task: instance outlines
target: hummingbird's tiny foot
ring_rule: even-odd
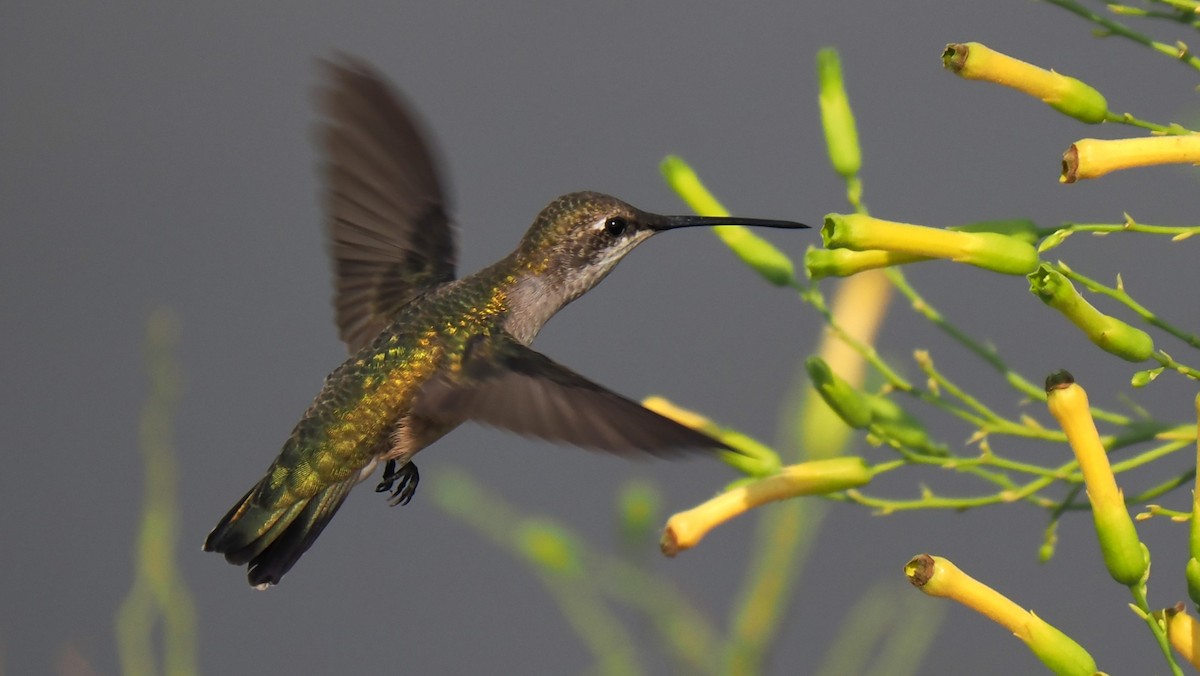
[[[381,481],[377,486],[375,492],[387,492],[392,490],[394,484],[398,478],[396,470],[396,461],[394,460],[388,460]]]
[[[390,465],[396,464],[392,461],[384,474],[384,479],[390,489],[393,482],[397,484],[388,502],[392,506],[408,504],[414,495],[419,481],[419,472],[415,464],[410,461],[396,469]]]

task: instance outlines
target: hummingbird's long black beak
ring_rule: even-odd
[[[647,225],[655,231],[661,231],[678,228],[721,225],[740,225],[762,227],[790,229],[801,229],[811,227],[807,225],[792,221],[780,220],[745,218],[730,216],[705,216],[677,215],[675,216],[658,216],[650,221]]]

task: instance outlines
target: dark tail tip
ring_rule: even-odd
[[[222,519],[205,540],[203,550],[222,554],[229,563],[248,566],[247,580],[254,588],[263,589],[278,583],[313,543],[340,507],[354,482],[350,481],[327,486],[311,497],[279,505],[277,501],[266,501],[259,485],[252,489]]]

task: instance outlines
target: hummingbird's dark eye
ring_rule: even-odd
[[[610,236],[617,237],[624,233],[627,227],[627,222],[625,219],[617,217],[611,217],[605,223],[605,230]]]

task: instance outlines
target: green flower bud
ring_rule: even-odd
[[[773,285],[784,286],[792,284],[795,280],[794,265],[790,258],[768,241],[753,233],[749,228],[739,225],[720,225],[712,228],[719,238],[743,261]],[[695,172],[683,159],[669,154],[660,164],[660,169],[668,183],[689,205],[697,214],[726,216],[730,214],[704,186]]]
[[[1153,356],[1154,348],[1153,341],[1149,334],[1112,317],[1103,314],[1085,300],[1066,276],[1044,263],[1034,272],[1028,275],[1031,292],[1038,296],[1043,302],[1057,310],[1083,331],[1090,341],[1106,351],[1128,361],[1135,362],[1145,361]]]
[[[1047,563],[1052,559],[1056,551],[1058,540],[1057,533],[1057,529],[1059,521],[1056,519],[1049,524],[1044,533],[1043,541],[1038,550],[1038,559],[1040,563]]]
[[[826,248],[846,248],[858,251],[878,249],[901,253],[951,260],[1007,274],[1027,274],[1035,269],[1039,261],[1037,252],[1031,244],[1016,238],[992,232],[966,232],[887,221],[860,214],[827,214],[821,233]]]
[[[861,166],[861,155],[855,121],[844,87],[840,59],[837,51],[832,48],[822,48],[817,55],[817,68],[819,87],[819,105],[831,164],[837,173],[847,178],[857,175]]]
[[[729,213],[702,183],[694,170],[681,157],[674,155],[668,155],[660,163],[660,170],[668,184],[696,213],[710,215],[728,215]]]
[[[872,432],[905,448],[924,455],[944,457],[949,455],[949,451],[945,446],[930,439],[927,431],[921,422],[892,400],[885,396],[870,396],[868,400],[872,412],[871,427]]]
[[[776,286],[786,286],[792,284],[795,280],[794,264],[790,258],[768,241],[753,233],[750,228],[740,225],[720,225],[711,227],[719,238],[746,264],[752,268],[770,283]]]
[[[1189,598],[1200,608],[1200,560],[1192,556],[1188,561],[1185,568],[1185,576]]]
[[[813,387],[830,408],[850,427],[864,430],[872,420],[871,402],[845,380],[832,373],[827,363],[817,355],[806,359],[805,366]]]
[[[1144,387],[1154,381],[1160,375],[1164,372],[1165,367],[1159,367],[1151,369],[1143,370],[1135,372],[1131,378],[1131,387],[1138,388]]]
[[[528,560],[550,572],[571,575],[578,575],[582,570],[576,546],[571,535],[559,526],[548,521],[540,519],[528,519],[519,526],[517,535],[520,550]]]
[[[617,506],[619,516],[620,530],[624,539],[631,543],[641,542],[646,536],[655,530],[660,520],[661,496],[657,488],[653,483],[643,480],[634,480],[626,483],[618,495]]]
[[[1066,229],[1061,229],[1056,231],[1044,239],[1038,246],[1039,253],[1047,251],[1060,245],[1074,232]]]
[[[1095,124],[1105,121],[1109,113],[1106,100],[1097,90],[1078,80],[1050,70],[1046,70],[995,51],[979,43],[948,44],[942,55],[944,67],[966,79],[984,80],[1010,87],[1035,97],[1062,113],[1086,123]]]
[[[765,444],[741,432],[726,428],[718,428],[714,435],[718,439],[737,451],[736,453],[723,453],[720,458],[728,464],[750,476],[765,476],[775,473],[782,467],[782,463],[777,452]]]

